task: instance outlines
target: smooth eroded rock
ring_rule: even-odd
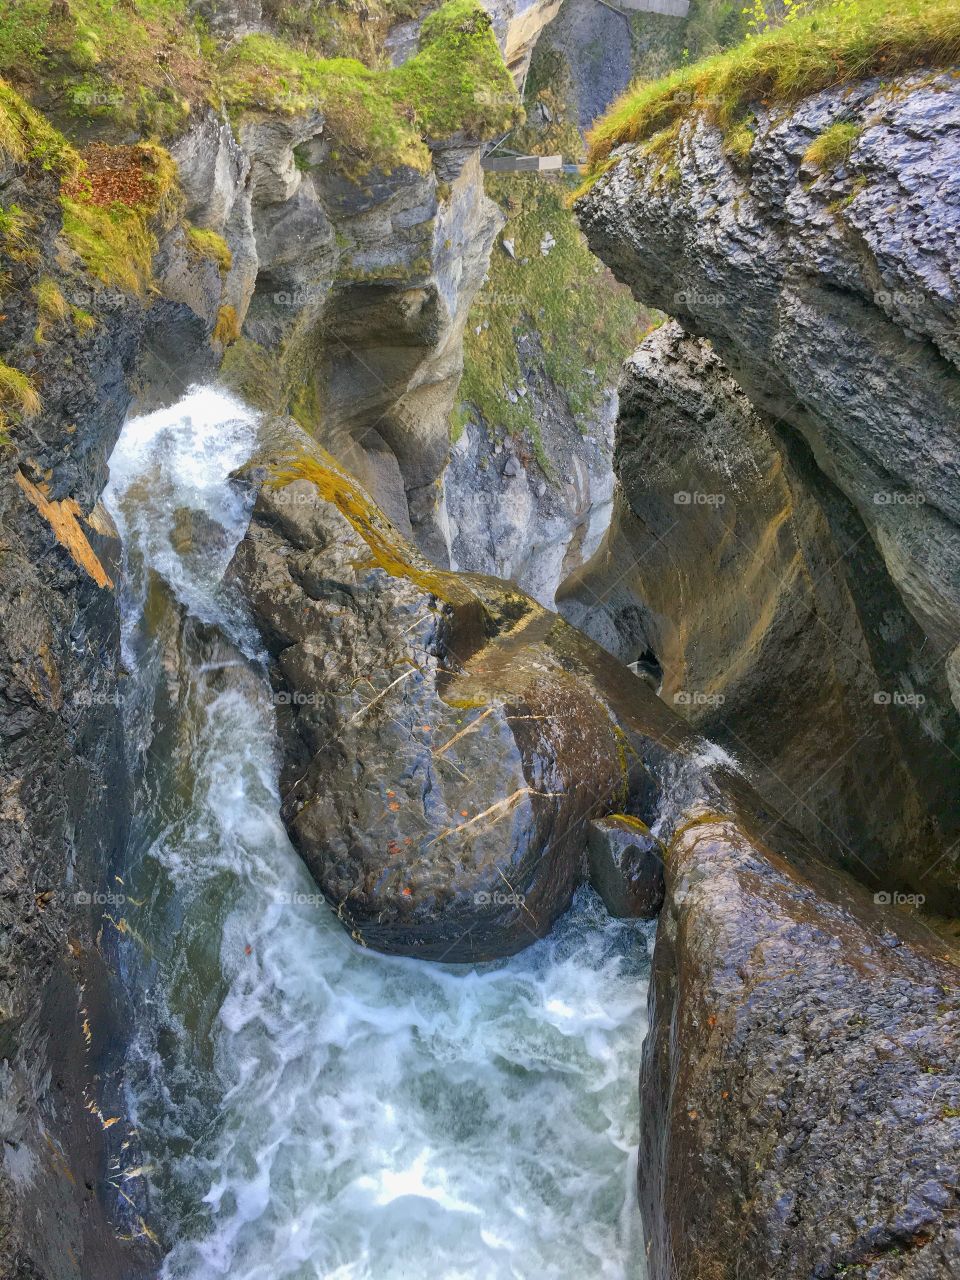
[[[718,1280],[855,1276],[859,1280],[905,1277],[944,1280],[960,1270],[960,1206],[957,1195],[960,1136],[960,971],[939,940],[918,928],[894,904],[878,903],[812,861],[799,873],[766,843],[764,826],[698,811],[675,834],[666,859],[666,899],[660,919],[651,992],[652,1030],[645,1047],[641,1081],[640,1196],[648,1244],[649,1280]]]

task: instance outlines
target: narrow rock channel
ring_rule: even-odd
[[[127,1067],[129,1114],[139,1132],[141,1178],[169,1253],[162,1273],[168,1277],[290,1278],[317,1274],[381,1280],[430,1272],[447,1276],[642,1277],[635,1195],[638,1107],[636,1073],[645,1024],[650,925],[611,919],[588,887],[550,937],[507,961],[466,968],[384,956],[356,947],[329,912],[287,837],[278,815],[275,704],[252,630],[221,579],[251,514],[227,480],[255,445],[255,415],[224,393],[204,387],[170,409],[129,421],[113,454],[107,501],[123,537],[127,573],[124,603],[125,723],[136,771],[135,820],[123,882],[128,933],[122,959],[136,1014]]]

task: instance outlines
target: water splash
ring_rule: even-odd
[[[170,1247],[163,1273],[167,1280],[308,1280],[388,1280],[428,1276],[446,1280],[634,1280],[643,1274],[635,1191],[636,1078],[645,1023],[648,926],[609,920],[595,895],[585,889],[549,938],[507,961],[467,969],[376,955],[353,945],[322,903],[280,824],[271,690],[222,577],[250,513],[226,479],[253,449],[257,422],[245,407],[213,389],[201,389],[168,410],[130,422],[117,445],[107,499],[124,535],[128,567],[124,648],[132,671],[127,726],[141,763],[127,880],[132,930],[124,964],[140,1010],[128,1058],[128,1098],[150,1173],[151,1222]]]

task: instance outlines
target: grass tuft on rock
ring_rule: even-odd
[[[57,130],[38,112],[5,80],[0,77],[0,164],[34,165],[44,170],[64,175],[76,174],[80,164],[78,153]]]
[[[129,146],[93,145],[85,151],[80,172],[62,187],[63,236],[81,258],[88,270],[105,284],[140,296],[152,286],[152,260],[158,246],[154,225],[169,225],[179,212],[181,199],[175,162],[163,148],[150,142]]]
[[[790,104],[816,91],[874,76],[886,77],[921,67],[947,67],[960,61],[960,7],[955,0],[837,0],[804,16],[693,65],[682,67],[657,81],[632,85],[588,134],[588,180],[580,194],[603,172],[612,151],[619,145],[645,139],[678,119],[703,114],[726,129],[743,119],[752,104]]]
[[[225,239],[218,232],[188,225],[186,229],[188,251],[194,258],[215,261],[222,275],[230,271],[232,264],[232,253]]]
[[[212,336],[214,341],[226,347],[238,340],[242,331],[236,309],[231,305],[224,305],[219,309]]]
[[[838,122],[828,128],[813,141],[804,154],[803,161],[822,170],[829,170],[837,167],[848,159],[863,130],[863,125],[852,122]]]
[[[32,418],[41,411],[41,401],[35,387],[28,377],[19,370],[0,360],[0,426],[4,425],[7,415],[11,415],[18,418]]]

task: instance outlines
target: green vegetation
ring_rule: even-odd
[[[616,146],[650,137],[676,120],[703,113],[727,130],[740,127],[752,103],[789,103],[820,89],[874,75],[886,76],[920,66],[948,66],[960,60],[960,9],[955,0],[836,0],[698,63],[681,67],[656,82],[633,84],[589,134],[589,173],[594,181]]]
[[[68,243],[79,255],[89,271],[106,285],[137,294],[145,293],[152,281],[152,259],[157,246],[155,235],[149,230],[141,213],[119,204],[107,210],[87,202],[63,197],[61,202],[63,211],[63,233]]]
[[[850,122],[838,122],[828,128],[813,141],[804,154],[804,162],[813,165],[822,170],[835,168],[848,159],[853,148],[863,129],[861,124]]]
[[[26,102],[6,81],[0,78],[0,161],[38,165],[41,169],[64,175],[74,174],[79,166],[79,156],[62,135],[48,123],[46,119]]]
[[[38,309],[38,321],[34,335],[37,345],[45,341],[47,328],[67,319],[70,314],[70,307],[56,282],[48,276],[43,276],[33,289]]]
[[[227,346],[237,341],[240,336],[240,325],[236,310],[232,305],[223,305],[219,310],[212,336],[214,341],[222,345]]]
[[[517,344],[528,333],[538,346],[536,361],[565,398],[575,417],[586,418],[599,404],[605,388],[614,381],[620,365],[639,340],[638,310],[629,292],[592,256],[567,204],[568,184],[534,175],[488,175],[487,192],[503,206],[509,218],[502,237],[513,242],[515,258],[511,257],[500,242],[493,250],[488,278],[471,311],[465,339],[465,368],[450,433],[457,438],[472,412],[481,416],[491,431],[529,439],[541,467],[548,470],[537,423],[527,397],[515,394],[525,384]],[[555,242],[546,254],[540,251],[548,236]]]
[[[232,265],[232,254],[226,240],[217,232],[188,225],[186,229],[188,252],[196,258],[210,260],[216,262],[222,275],[228,273]]]
[[[0,0],[0,72],[29,90],[42,90],[44,98],[59,104],[56,119],[66,127],[70,116],[124,126],[142,134],[169,135],[181,127],[192,103],[211,95],[212,72],[203,52],[200,27],[191,15],[189,0],[72,0]]]
[[[178,213],[180,196],[176,181],[176,166],[169,154],[157,144],[143,143],[130,147],[98,145],[87,149],[81,174],[62,188],[63,234],[69,245],[78,253],[88,270],[105,284],[136,294],[144,294],[152,286],[152,260],[157,248],[155,225],[168,225]]]
[[[264,16],[283,38],[302,47],[310,48],[324,56],[347,56],[375,66],[384,61],[384,39],[389,28],[398,22],[418,16],[422,8],[418,0],[364,0],[363,9],[331,4],[329,0],[264,0],[262,7]]]
[[[254,35],[237,42],[227,51],[223,71],[224,95],[233,112],[262,109],[298,112],[313,107],[322,111],[335,142],[334,158],[355,175],[376,167],[388,171],[404,165],[426,173],[432,160],[423,139],[444,137],[461,130],[473,137],[490,136],[509,127],[519,119],[519,102],[495,40],[489,16],[471,0],[450,0],[423,22],[419,54],[397,69],[377,71],[349,58],[323,58],[292,48],[275,37]]]
[[[41,402],[36,390],[29,378],[20,371],[0,360],[0,432],[6,427],[9,415],[19,418],[29,418],[35,416],[41,410]]]

